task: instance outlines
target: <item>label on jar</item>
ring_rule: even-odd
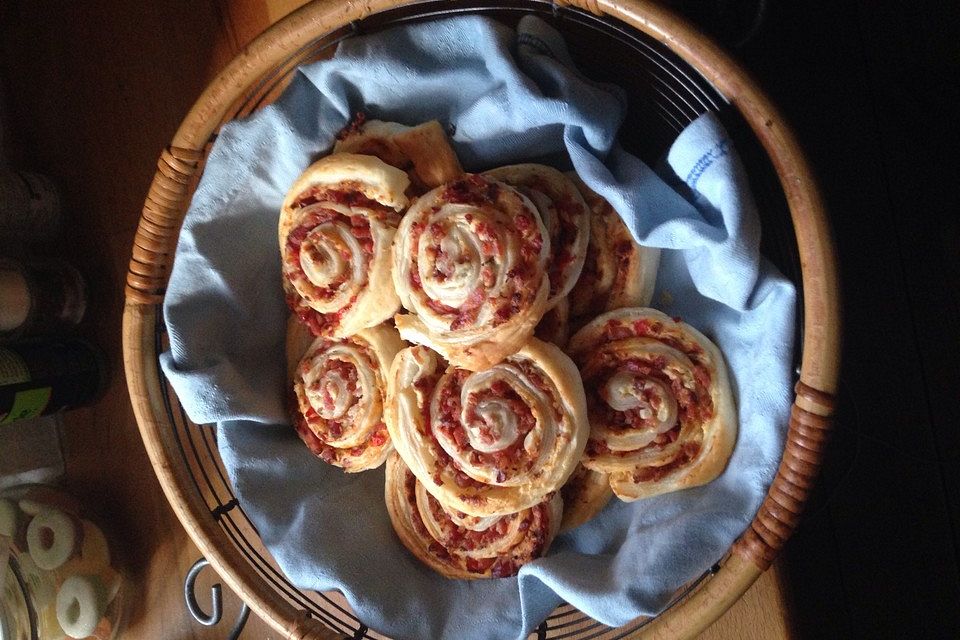
[[[0,385],[11,385],[30,381],[30,372],[24,359],[14,352],[8,349],[0,348]]]
[[[14,397],[13,406],[7,415],[0,418],[0,424],[6,424],[17,420],[33,418],[42,415],[49,402],[52,390],[49,386],[43,388],[31,389],[17,392]]]

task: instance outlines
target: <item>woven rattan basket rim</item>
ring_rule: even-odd
[[[706,37],[665,8],[647,0],[566,0],[555,3],[616,19],[660,41],[712,83],[742,115],[766,151],[778,175],[793,221],[800,257],[804,295],[803,344],[800,376],[782,464],[758,515],[715,574],[688,597],[640,630],[637,637],[694,637],[722,614],[766,569],[793,530],[817,474],[830,425],[839,366],[839,299],[834,251],[821,197],[810,169],[789,126],[745,72]],[[244,557],[222,542],[224,536],[199,495],[188,482],[182,461],[176,460],[168,444],[171,426],[164,416],[164,394],[156,367],[157,351],[154,339],[157,315],[180,228],[203,151],[230,108],[245,95],[251,85],[310,41],[376,13],[411,3],[394,0],[339,1],[319,0],[282,19],[253,42],[212,81],[187,115],[161,159],[138,227],[128,280],[123,332],[126,374],[134,411],[147,449],[166,496],[194,542],[229,585],[261,617],[286,638],[332,638],[336,635],[297,609],[261,581]]]

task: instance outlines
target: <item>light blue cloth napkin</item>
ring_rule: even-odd
[[[669,152],[664,179],[615,144],[626,106],[620,90],[588,81],[571,67],[561,37],[537,18],[524,17],[517,31],[473,15],[408,26],[345,41],[334,59],[302,68],[277,104],[224,127],[213,148],[181,233],[164,309],[171,345],[161,364],[194,422],[216,424],[220,451],[240,501],[284,571],[302,588],[342,591],[366,625],[399,638],[523,638],[564,599],[605,624],[618,625],[662,609],[676,589],[713,565],[749,523],[776,471],[789,409],[795,289],[758,256],[759,222],[742,167],[723,128],[712,114],[703,116],[684,131]],[[556,540],[548,556],[524,567],[517,578],[468,582],[443,579],[412,558],[396,539],[383,504],[383,469],[350,476],[315,459],[287,424],[284,408],[284,328],[287,312],[281,294],[276,220],[283,196],[298,174],[331,146],[335,135],[358,109],[375,118],[413,124],[434,118],[455,126],[454,145],[466,168],[477,170],[534,158],[567,158],[589,185],[612,202],[641,242],[665,249],[654,305],[683,318],[715,339],[728,359],[739,408],[739,440],[725,474],[707,486],[629,504],[613,501],[599,518]]]

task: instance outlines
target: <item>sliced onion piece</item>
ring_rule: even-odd
[[[57,621],[69,637],[78,639],[87,638],[93,634],[104,615],[107,604],[104,587],[98,578],[91,576],[71,576],[65,580],[57,595],[56,604]]]
[[[28,525],[26,537],[27,541],[28,552],[39,567],[45,570],[55,570],[66,562],[74,552],[77,544],[77,527],[73,519],[64,513],[53,509],[48,509],[35,516]]]

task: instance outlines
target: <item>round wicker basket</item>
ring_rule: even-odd
[[[237,502],[218,455],[213,430],[190,423],[158,367],[158,355],[165,347],[161,307],[181,224],[211,144],[223,123],[264,107],[280,94],[297,65],[330,56],[340,40],[402,22],[458,12],[484,12],[511,23],[523,12],[542,14],[566,35],[574,58],[588,76],[615,81],[630,93],[630,109],[622,138],[623,145],[648,161],[656,159],[684,126],[708,109],[721,113],[744,159],[763,214],[764,251],[802,290],[803,310],[800,327],[799,374],[783,458],[773,484],[749,528],[711,570],[679,592],[671,606],[654,619],[642,618],[612,630],[565,604],[536,630],[537,638],[693,638],[741,596],[773,560],[794,529],[817,474],[830,427],[839,363],[839,306],[835,257],[823,206],[812,173],[789,127],[744,71],[706,37],[661,6],[648,0],[501,0],[470,2],[367,0],[362,2],[316,1],[277,23],[244,50],[204,91],[161,156],[135,238],[127,280],[123,333],[126,374],[132,402],[145,445],[167,498],[197,546],[231,588],[282,636],[289,639],[382,638],[359,621],[339,594],[307,592],[296,588],[280,571]]]

